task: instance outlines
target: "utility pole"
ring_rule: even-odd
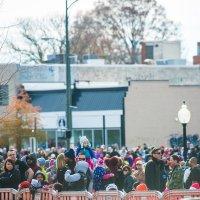
[[[71,75],[70,60],[69,56],[70,54],[69,37],[68,22],[69,24],[68,19],[68,0],[66,0],[66,6],[65,23],[66,41],[66,50],[65,54],[66,72],[66,111],[67,131],[72,131],[72,119],[71,104],[72,101],[71,96]],[[71,148],[70,147],[70,138],[66,138],[67,142],[67,149]]]

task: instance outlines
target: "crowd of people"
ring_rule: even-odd
[[[130,150],[125,147],[118,149],[116,145],[108,148],[105,145],[92,149],[87,138],[84,135],[80,140],[80,144],[76,149],[54,148],[44,150],[39,148],[36,153],[31,153],[26,150],[18,152],[14,149],[7,150],[5,149],[0,149],[0,188],[12,188],[20,190],[24,188],[28,188],[32,191],[42,188],[52,188],[58,191],[81,191],[85,190],[92,192],[103,190],[118,190],[127,193],[134,190],[141,191],[156,190],[160,192],[176,189],[200,189],[200,149],[198,146],[188,149],[187,161],[183,161],[182,151],[181,147],[168,148],[163,146],[159,147],[149,147],[145,144],[137,147]]]

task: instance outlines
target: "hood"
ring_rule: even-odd
[[[89,167],[89,164],[87,162],[83,161],[78,161],[75,167],[75,172],[77,173],[78,172],[82,172],[86,174],[87,171]]]

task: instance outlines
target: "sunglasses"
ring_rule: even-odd
[[[83,160],[84,162],[85,158],[78,158],[78,160]]]
[[[162,153],[160,152],[157,152],[153,154],[157,154],[160,155]]]
[[[130,170],[125,169],[125,170],[122,171],[126,171],[126,172]]]

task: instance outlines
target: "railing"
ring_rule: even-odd
[[[82,191],[84,192],[78,191],[69,191],[65,192],[59,192],[57,195],[57,196],[56,200],[88,200],[92,199],[92,194],[88,192],[84,191],[86,192]]]
[[[165,192],[162,197],[163,200],[176,200],[191,199],[200,199],[200,190],[172,190]]]
[[[0,188],[0,200],[12,200],[17,198],[17,194],[18,194],[17,190],[9,188]]]
[[[162,196],[162,194],[156,191],[138,192],[133,191],[128,193],[124,195],[119,191],[99,191],[92,194],[86,191],[73,191],[61,192],[57,193],[57,192],[51,189],[49,190],[41,190],[35,194],[35,196],[34,200],[93,200],[91,199],[98,200],[152,200],[176,200],[191,199],[200,200],[200,190],[172,190],[165,192]],[[18,191],[15,190],[10,188],[1,188],[0,191],[0,200],[33,200],[33,198],[29,190],[30,189],[25,189]]]
[[[96,200],[119,200],[123,199],[123,195],[119,192],[121,191],[98,191],[97,193],[96,191],[93,195],[93,199]]]
[[[124,200],[160,200],[162,198],[162,194],[156,191],[140,192],[136,191],[132,191],[125,195]]]

